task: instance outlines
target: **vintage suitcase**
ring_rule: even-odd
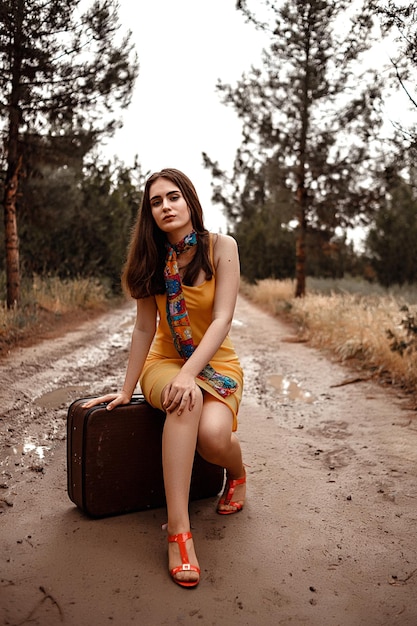
[[[91,517],[104,517],[164,506],[165,502],[162,471],[161,444],[164,414],[150,406],[141,395],[134,395],[130,404],[117,407],[110,412],[106,410],[106,405],[102,404],[89,409],[82,408],[86,398],[76,400],[69,406],[67,424],[67,473],[69,498],[84,512]],[[213,497],[221,491],[224,479],[224,470],[218,466],[208,463],[196,452],[193,470],[190,494],[190,500]]]

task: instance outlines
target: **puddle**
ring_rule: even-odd
[[[49,409],[57,409],[75,398],[76,392],[81,398],[88,387],[88,385],[79,385],[77,386],[70,386],[64,387],[48,392],[37,398],[33,401],[39,406]]]
[[[291,400],[300,400],[307,403],[313,403],[315,398],[309,391],[303,390],[300,384],[296,380],[292,380],[282,375],[275,374],[268,377],[268,383],[278,390],[281,395]]]

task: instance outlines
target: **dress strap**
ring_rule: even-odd
[[[217,239],[217,235],[213,234],[214,233],[209,233],[209,251],[210,261],[212,265],[213,271],[213,275],[215,278],[215,271],[214,254],[215,236]]]

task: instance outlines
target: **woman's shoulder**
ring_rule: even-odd
[[[220,233],[209,233],[210,239],[214,247],[226,248],[237,247],[237,243],[234,237]]]
[[[227,257],[232,258],[237,256],[237,242],[232,236],[219,233],[214,234],[210,232],[210,237],[212,242],[214,262],[217,267],[218,262],[221,258],[225,258]]]

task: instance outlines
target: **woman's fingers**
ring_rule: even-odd
[[[177,408],[177,414],[181,415],[188,403],[191,411],[195,403],[195,389],[188,389],[178,388],[174,385],[168,385],[163,392],[163,403],[164,409],[168,412],[172,412]]]
[[[191,390],[190,394],[189,409],[190,411],[194,408],[196,400],[196,392],[195,388]]]
[[[115,408],[117,406],[124,403],[120,397],[117,398],[108,403],[106,409],[110,411],[111,410]]]
[[[177,413],[179,415],[181,415],[183,411],[186,406],[187,402],[189,398],[189,392],[184,392],[182,395],[182,396],[179,401]]]
[[[120,394],[106,394],[108,395],[101,396],[90,400],[83,404],[83,408],[91,408],[100,404],[107,404],[106,409],[111,410],[117,406],[121,404],[126,404],[129,402],[124,395]]]
[[[165,387],[164,394],[165,395],[163,403],[164,408],[169,412],[172,412],[179,403],[181,396],[178,390],[173,384],[170,384]]]
[[[165,410],[168,410],[169,403],[170,385],[168,385],[163,389],[162,396],[162,405]]]
[[[196,399],[196,394],[195,387],[193,388],[188,390],[182,394],[182,397],[180,401],[178,411],[178,415],[180,415],[186,407],[188,402],[188,407],[190,411],[194,408],[195,403]]]
[[[116,396],[113,394],[109,395],[109,394],[95,398],[93,398],[89,400],[83,404],[83,408],[91,408],[99,404],[102,404],[108,402],[114,398]]]

